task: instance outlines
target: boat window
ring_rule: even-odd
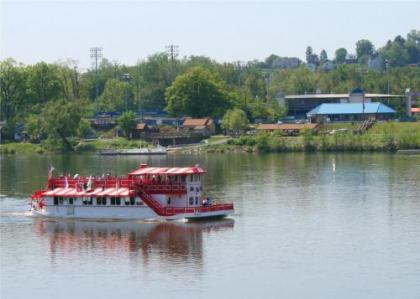
[[[64,201],[63,197],[59,197],[59,204],[62,205]]]
[[[190,191],[194,191],[194,187],[192,185],[190,188]]]
[[[195,205],[198,205],[198,197],[195,197]]]
[[[58,197],[54,197],[54,205],[58,205]]]
[[[115,197],[111,197],[110,199],[110,203],[111,205],[115,205],[116,201],[115,203]]]
[[[193,205],[194,204],[194,200],[193,197],[189,197],[189,205]]]
[[[105,197],[97,197],[97,205],[106,205],[107,203],[107,198]]]
[[[73,198],[69,198],[69,205],[73,205],[74,198],[73,200]]]
[[[91,199],[87,200],[87,204],[90,205],[92,205],[94,200],[94,197],[90,197],[90,198]]]
[[[186,176],[181,176],[181,182],[185,183],[186,179]]]
[[[121,198],[120,197],[116,197],[115,202],[116,200],[116,205],[121,205]]]
[[[130,197],[130,205],[134,205],[135,202],[135,198],[134,197]]]

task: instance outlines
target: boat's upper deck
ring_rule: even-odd
[[[51,194],[59,194],[63,196],[72,196],[77,195],[82,196],[86,196],[86,190],[89,190],[90,195],[102,196],[112,194],[117,190],[118,195],[130,193],[133,191],[140,189],[152,194],[160,193],[165,194],[182,194],[187,192],[187,185],[197,181],[201,186],[201,175],[205,173],[203,169],[197,166],[193,167],[148,167],[143,163],[138,170],[133,171],[126,176],[119,177],[107,175],[86,177],[77,175],[73,176],[69,175],[63,175],[59,177],[51,177],[48,181],[47,190],[55,190]],[[102,190],[105,192],[91,194],[92,190]]]
[[[191,174],[201,174],[205,173],[205,171],[197,165],[198,166],[192,167],[149,167],[145,164],[141,164],[139,169],[136,170],[130,173],[129,172],[129,176],[150,175],[164,175],[173,176],[178,175],[185,176]]]

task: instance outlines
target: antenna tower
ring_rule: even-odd
[[[180,46],[171,44],[171,45],[166,46],[166,50],[169,55],[171,59],[172,64],[173,64],[176,57],[178,56],[179,52],[179,47]]]
[[[103,55],[102,51],[103,51],[102,47],[94,47],[90,48],[90,55],[95,72],[95,101],[96,101],[99,95],[99,91],[98,72],[98,63],[99,59],[103,57]]]

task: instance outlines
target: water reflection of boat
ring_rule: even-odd
[[[168,258],[178,260],[193,260],[199,263],[202,259],[203,241],[203,235],[220,232],[234,228],[234,223],[233,219],[226,219],[203,222],[196,222],[192,223],[182,222],[109,222],[72,220],[62,221],[54,221],[46,219],[36,221],[36,230],[39,235],[48,238],[51,256],[78,253],[82,254],[93,251],[97,255],[111,255],[115,254],[141,257],[145,263],[156,254],[161,258]]]

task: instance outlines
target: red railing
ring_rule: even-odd
[[[102,178],[96,178],[92,179],[92,188],[104,187],[105,188],[114,188],[118,187],[123,188],[123,187],[136,190],[143,189],[152,194],[160,193],[165,194],[183,194],[187,192],[185,184],[180,184],[176,183],[170,184],[161,182],[149,181],[142,181],[137,179],[125,177],[120,178],[112,177],[106,177]],[[76,188],[78,186],[87,184],[89,180],[87,177],[81,177],[76,179],[70,178],[67,179],[68,187],[72,188]],[[62,177],[51,179],[48,184],[49,189],[57,188],[61,188],[65,187],[66,183],[66,179]]]
[[[31,198],[34,199],[40,199],[44,197],[42,196],[45,191],[46,193],[46,190],[40,190],[38,191],[37,191],[33,194],[32,194]]]
[[[142,189],[140,192],[143,202],[147,204],[154,212],[160,216],[173,216],[179,214],[187,214],[209,212],[220,211],[233,210],[234,208],[233,203],[223,204],[213,204],[209,206],[191,207],[164,207],[148,193]]]
[[[145,190],[141,189],[140,190],[141,198],[143,202],[147,204],[154,212],[160,216],[172,216],[176,214],[174,214],[168,213],[165,208],[148,193]]]
[[[233,203],[228,203],[224,204],[215,204],[208,206],[203,206],[199,208],[200,210],[200,212],[207,212],[216,211],[229,210],[233,210],[234,208],[234,207]]]
[[[137,185],[138,187],[147,191],[148,193],[153,194],[183,194],[187,192],[185,185],[154,185],[140,184],[142,185]]]

